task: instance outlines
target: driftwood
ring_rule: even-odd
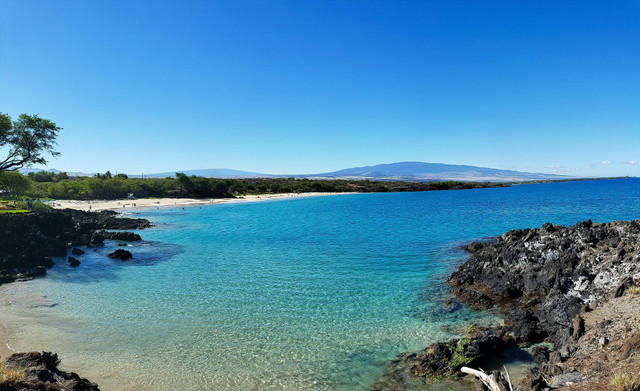
[[[475,376],[489,391],[509,391],[509,389],[512,389],[510,382],[505,381],[505,380],[500,372],[495,371],[489,374],[485,373],[482,369],[478,370],[467,367],[463,367],[459,370],[463,373],[468,374]],[[507,385],[509,388],[508,390]]]

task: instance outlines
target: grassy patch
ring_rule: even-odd
[[[627,293],[632,296],[635,296],[640,295],[640,287],[638,286],[632,286],[627,289]]]
[[[616,373],[611,379],[609,383],[610,386],[613,391],[640,391],[640,375],[636,375],[621,373]]]
[[[29,212],[29,210],[21,209],[8,209],[4,210],[0,210],[0,214],[10,214],[25,213]]]
[[[4,361],[0,361],[0,385],[9,383],[9,384],[24,380],[25,375],[23,370],[13,369],[7,368]]]
[[[457,345],[455,349],[451,349],[453,350],[452,364],[453,367],[460,367],[469,364],[473,359],[472,357],[468,357],[464,355],[464,351],[466,347],[470,342],[470,338],[466,336],[459,340]]]

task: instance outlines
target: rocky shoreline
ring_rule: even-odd
[[[78,246],[94,247],[103,245],[104,240],[133,241],[141,240],[140,235],[130,232],[111,232],[106,230],[142,229],[150,227],[151,223],[145,219],[124,218],[114,211],[88,212],[67,209],[35,213],[15,214],[0,214],[0,284],[29,279],[45,275],[47,269],[54,265],[52,257],[66,256],[71,253],[68,260],[71,267],[79,266],[81,257],[84,252]],[[5,359],[0,368],[0,389],[5,390],[95,391],[99,390],[97,385],[75,374],[58,369],[59,360],[56,354],[49,352],[32,352],[28,353],[16,353]],[[120,249],[112,253],[113,258],[124,260],[131,259],[131,253]]]
[[[640,315],[633,303],[639,302],[640,284],[640,221],[593,223],[588,220],[569,227],[557,226],[547,223],[540,228],[510,231],[491,241],[473,243],[466,247],[472,257],[448,278],[448,282],[456,299],[476,309],[497,309],[504,318],[504,326],[488,328],[472,326],[463,338],[435,343],[422,351],[400,355],[392,364],[391,369],[372,389],[410,389],[417,379],[458,378],[463,366],[477,368],[502,355],[506,349],[517,347],[533,347],[532,353],[536,366],[520,384],[514,384],[514,389],[528,391],[553,389],[596,390],[605,389],[614,376],[634,376],[627,368],[640,368]]]
[[[122,217],[117,213],[112,211],[104,211],[92,213],[67,209],[35,213],[15,214],[0,214],[0,233],[2,238],[0,248],[0,283],[12,282],[18,279],[29,279],[46,274],[46,269],[50,268],[53,264],[51,257],[66,256],[68,251],[77,246],[101,246],[105,239],[122,240],[128,241],[140,239],[139,235],[128,232],[108,232],[104,230],[144,229],[152,226],[148,220]]]

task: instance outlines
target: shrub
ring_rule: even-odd
[[[640,375],[631,374],[617,373],[611,379],[609,384],[613,391],[640,391]]]
[[[13,383],[23,380],[25,376],[24,370],[14,369],[7,368],[5,362],[1,360],[0,365],[0,384]]]
[[[627,293],[632,296],[635,296],[640,295],[640,287],[638,286],[632,286],[627,289]]]

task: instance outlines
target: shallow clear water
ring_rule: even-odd
[[[572,224],[588,218],[597,221],[640,218],[640,180],[634,179],[513,186],[509,188],[413,193],[365,194],[143,211],[140,215],[157,223],[158,227],[140,232],[145,240],[128,248],[137,259],[124,263],[106,258],[117,244],[113,243],[79,257],[83,264],[77,269],[68,268],[63,259],[45,278],[1,286],[0,315],[9,344],[16,350],[52,350],[61,354],[64,366],[100,383],[103,390],[239,390],[260,389],[313,390],[366,389],[380,374],[386,362],[401,352],[419,349],[436,340],[450,337],[473,321],[495,321],[487,315],[462,309],[451,311],[446,307],[446,277],[466,256],[458,247],[468,241],[496,235],[510,229],[539,226],[548,220],[556,224]]]

